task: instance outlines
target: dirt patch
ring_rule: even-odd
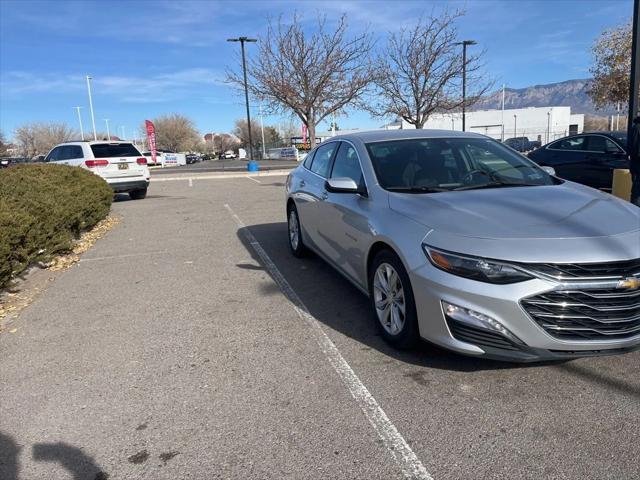
[[[83,233],[79,239],[75,242],[72,250],[68,253],[57,256],[50,262],[46,264],[41,264],[28,270],[21,275],[7,288],[0,291],[0,333],[15,333],[18,327],[13,322],[22,310],[31,304],[39,294],[47,288],[50,283],[54,281],[59,273],[67,269],[79,261],[81,254],[90,249],[95,243],[100,238],[121,221],[114,215],[109,215],[92,229]]]

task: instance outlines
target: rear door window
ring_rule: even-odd
[[[587,137],[587,143],[586,150],[593,152],[608,153],[615,153],[621,151],[619,147],[611,140],[603,136],[597,135],[592,135]]]
[[[125,144],[95,144],[90,146],[95,158],[103,158],[126,157],[140,157],[141,155],[134,145],[127,143]]]
[[[559,150],[577,150],[579,151],[584,150],[585,144],[585,139],[584,135],[579,137],[571,137],[563,139],[549,145],[548,149]]]

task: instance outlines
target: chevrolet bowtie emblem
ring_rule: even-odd
[[[621,289],[625,289],[632,290],[640,288],[640,277],[628,277],[618,282],[617,288]]]

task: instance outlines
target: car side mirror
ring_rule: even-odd
[[[552,176],[556,176],[556,172],[554,168],[549,166],[541,166],[542,170],[546,172],[548,174]]]
[[[325,188],[328,192],[335,193],[351,193],[360,194],[366,196],[367,194],[365,187],[360,186],[351,178],[344,177],[342,178],[335,178],[327,179],[325,183]]]

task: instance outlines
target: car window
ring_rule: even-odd
[[[304,160],[304,161],[303,165],[308,169],[310,169],[313,159],[315,152],[315,150],[311,150],[307,155]]]
[[[530,161],[507,147],[491,139],[479,138],[431,138],[423,139],[399,140],[369,143],[366,147],[380,185],[384,188],[393,190],[422,189],[451,190],[461,187],[494,183],[538,185],[555,185],[554,179]]]
[[[64,148],[66,149],[64,153],[66,157],[66,159],[76,159],[83,158],[83,154],[82,147],[78,145],[69,145]]]
[[[583,150],[585,145],[585,139],[584,135],[579,137],[571,137],[559,140],[549,145],[548,149],[561,150]]]
[[[609,153],[615,153],[621,151],[619,147],[615,143],[609,139],[603,136],[599,135],[592,135],[587,137],[587,145],[586,150],[594,152]]]
[[[357,185],[361,185],[363,180],[363,176],[358,156],[354,147],[350,144],[346,142],[341,142],[333,166],[331,174],[331,178],[349,178],[355,181]]]
[[[317,149],[311,164],[311,171],[325,178],[328,177],[331,166],[331,161],[337,146],[339,143],[334,141],[320,146]]]
[[[55,147],[48,155],[45,159],[45,162],[47,162],[59,160],[58,156],[60,155],[61,151],[61,147]]]
[[[121,143],[123,144],[115,143],[110,144],[106,143],[104,144],[95,144],[91,145],[91,150],[96,158],[130,157],[134,156],[137,157],[141,156],[138,150],[131,143]]]

